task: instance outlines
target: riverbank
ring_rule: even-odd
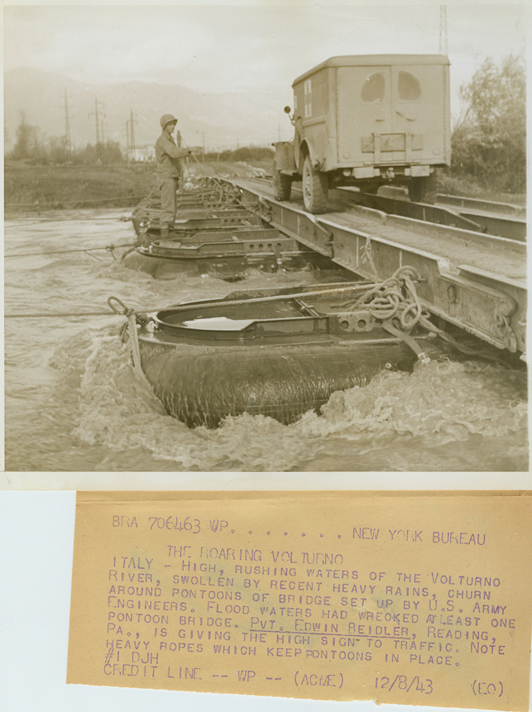
[[[17,214],[28,211],[33,213],[55,209],[66,209],[98,207],[123,207],[134,206],[155,187],[155,163],[147,163],[92,166],[76,165],[33,165],[24,161],[6,161],[4,165],[4,205],[6,214]],[[256,166],[241,162],[202,162],[190,161],[189,170],[193,177],[217,175],[221,177],[251,177],[255,175],[265,175],[271,168],[268,162],[256,162]]]
[[[134,205],[152,189],[154,177],[154,166],[150,164],[99,166],[59,165],[34,165],[21,161],[6,161],[4,165],[4,203],[6,212],[35,211],[81,207],[103,206],[114,207]]]

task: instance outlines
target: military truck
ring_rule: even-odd
[[[277,200],[290,200],[292,181],[302,181],[303,199],[306,210],[312,213],[321,213],[327,210],[328,190],[342,186],[355,186],[366,192],[375,192],[383,184],[407,186],[410,200],[417,202],[435,202],[435,168],[450,165],[450,114],[449,59],[442,55],[361,55],[332,57],[298,77],[293,83],[294,109],[291,118],[295,131],[293,142],[275,142],[273,183]],[[284,107],[289,115],[291,107]]]

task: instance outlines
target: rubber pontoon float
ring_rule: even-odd
[[[434,338],[422,331],[402,335],[390,323],[387,329],[368,309],[351,310],[350,306],[374,285],[346,283],[311,287],[234,293],[222,300],[210,300],[172,306],[149,316],[135,330],[143,373],[168,412],[191,427],[204,425],[213,429],[226,417],[246,413],[269,416],[285,424],[292,423],[309,410],[318,410],[336,391],[364,385],[379,372],[386,369],[411,370],[417,358],[427,359],[426,352],[442,353]]]
[[[127,253],[122,260],[127,268],[147,272],[157,279],[169,279],[178,275],[184,271],[204,273],[231,280],[240,279],[247,269],[257,269],[273,273],[279,269],[289,270],[299,270],[309,266],[325,269],[338,268],[331,260],[300,244],[294,238],[288,237],[273,228],[258,227],[198,232],[191,235],[184,235],[179,239],[174,239],[175,233],[167,240],[155,239],[146,244],[137,246],[134,251]]]

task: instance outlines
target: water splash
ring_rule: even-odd
[[[382,372],[365,387],[335,393],[322,409],[323,418],[307,416],[301,426],[309,434],[341,433],[350,436],[365,432],[377,434],[389,431],[402,435],[433,436],[435,442],[443,443],[466,439],[469,434],[479,434],[485,437],[505,435],[527,427],[526,378],[523,373],[482,362],[457,363],[445,360],[416,366],[413,374],[397,372]]]
[[[526,448],[527,409],[526,400],[526,382],[523,374],[480,362],[454,363],[447,361],[417,367],[413,374],[383,372],[365,386],[334,393],[319,415],[310,411],[290,427],[264,416],[244,415],[226,418],[218,430],[191,429],[166,415],[159,401],[135,378],[126,348],[113,333],[92,335],[81,380],[78,423],[73,434],[90,444],[99,444],[114,450],[140,449],[157,459],[174,463],[177,469],[205,471],[285,471],[305,469],[314,458],[337,459],[337,465],[346,457],[350,463],[349,469],[359,469],[358,465],[371,470],[394,469],[414,469],[412,465],[424,460],[419,453],[428,453],[439,469],[448,469],[449,459],[444,454],[452,443],[462,443],[470,469],[476,469],[478,463],[477,440],[504,439],[522,461]]]
[[[380,373],[368,385],[333,394],[319,416],[311,411],[289,427],[267,417],[245,415],[226,419],[218,430],[191,429],[165,414],[155,396],[135,379],[128,351],[119,338],[120,317],[92,319],[7,320],[5,343],[6,385],[6,467],[12,470],[95,471],[366,471],[479,471],[528,469],[527,395],[525,374],[478,361],[464,363],[434,362],[411,373]],[[129,270],[106,253],[107,262],[97,262],[81,252],[31,260],[5,260],[5,312],[45,311],[86,310],[105,307],[107,297],[116,293],[130,306],[141,309],[192,300],[224,297],[236,287],[210,276],[188,275],[171,282],[160,282],[143,273]],[[118,222],[116,211],[85,211],[54,222],[6,221],[5,237],[7,253],[132,242],[132,226]],[[239,288],[253,289],[276,288],[316,283],[328,277],[318,271],[280,272],[269,274],[251,271]]]

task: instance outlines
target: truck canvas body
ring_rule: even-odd
[[[383,184],[407,185],[412,201],[429,200],[435,180],[434,168],[450,165],[450,112],[449,59],[441,55],[363,55],[332,57],[299,77],[293,82],[294,108],[292,119],[295,129],[294,141],[275,143],[274,178],[277,199],[288,200],[292,181],[302,180],[305,206],[312,213],[325,212],[328,189],[346,185],[357,186],[364,191],[374,192]]]

